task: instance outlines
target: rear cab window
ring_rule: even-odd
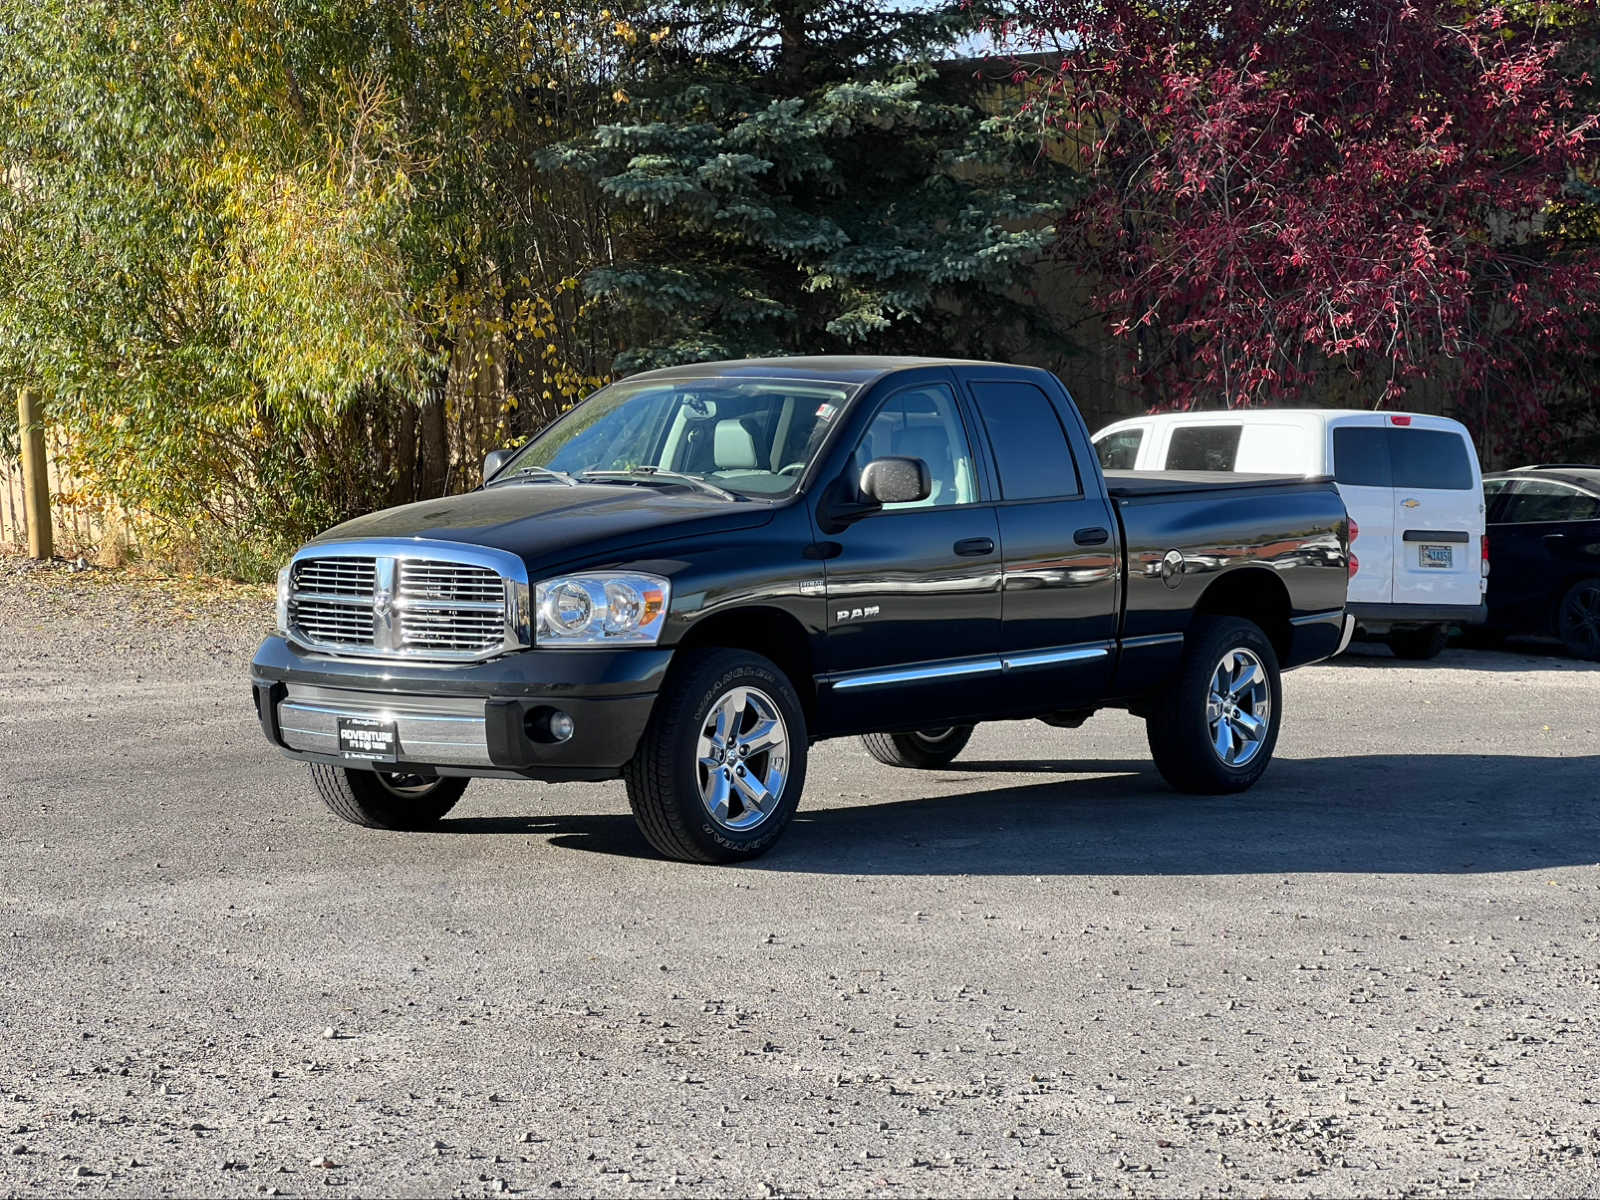
[[[1075,462],[1054,405],[1042,390],[1029,383],[1002,381],[977,381],[971,385],[978,412],[989,437],[997,461],[1002,496],[1005,501],[1074,496],[1082,493]]]

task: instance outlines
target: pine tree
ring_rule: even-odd
[[[640,18],[639,38],[653,38],[651,64],[622,106],[628,117],[545,156],[547,167],[587,174],[613,207],[623,234],[582,280],[586,296],[608,311],[606,324],[619,338],[615,368],[623,372],[674,362],[786,353],[869,352],[995,355],[1025,331],[1039,345],[1026,300],[1027,265],[1052,241],[1053,222],[1072,189],[1072,175],[1027,135],[1023,121],[982,112],[977,63],[945,63],[975,26],[974,10],[808,0],[713,0]]]

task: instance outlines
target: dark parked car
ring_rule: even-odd
[[[1123,707],[1145,718],[1156,766],[1180,790],[1217,794],[1249,788],[1270,762],[1284,710],[1278,671],[1334,655],[1354,629],[1346,614],[1349,524],[1331,480],[1102,474],[1076,406],[1054,375],[1032,368],[926,359],[794,358],[685,366],[631,377],[603,389],[517,451],[491,454],[483,489],[364,516],[329,531],[298,552],[279,579],[279,635],[265,640],[253,662],[254,701],[267,738],[307,763],[325,803],[346,820],[382,828],[424,828],[446,815],[472,775],[560,781],[622,778],[644,836],[665,855],[704,862],[748,858],[772,845],[796,811],[812,741],[859,734],[879,761],[909,768],[949,764],[981,721],[1024,717],[1073,728],[1099,707]]]
[[[1575,656],[1600,661],[1600,465],[1542,465],[1486,475],[1484,481],[1491,570],[1487,595],[1488,619],[1480,636],[1494,637],[1518,633],[1558,636]]]

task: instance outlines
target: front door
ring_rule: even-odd
[[[824,730],[917,729],[992,713],[999,691],[1001,537],[994,507],[982,498],[970,441],[951,385],[939,382],[905,388],[890,395],[877,408],[846,467],[846,479],[857,480],[868,461],[887,456],[920,458],[927,464],[933,492],[922,502],[887,505],[819,538],[830,552],[824,563],[828,609],[827,660],[818,699]]]

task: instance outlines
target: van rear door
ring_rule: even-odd
[[[1396,531],[1393,594],[1395,604],[1474,606],[1482,600],[1480,540],[1485,530],[1481,483],[1476,454],[1463,428],[1438,418],[1415,417],[1410,425],[1391,424],[1388,431],[1394,484],[1394,523]]]
[[[1387,604],[1393,601],[1395,542],[1394,529],[1394,495],[1387,429],[1380,416],[1341,418],[1331,429],[1332,465],[1337,487],[1352,519],[1358,524],[1358,537],[1352,548],[1360,567],[1349,582],[1348,603]]]

